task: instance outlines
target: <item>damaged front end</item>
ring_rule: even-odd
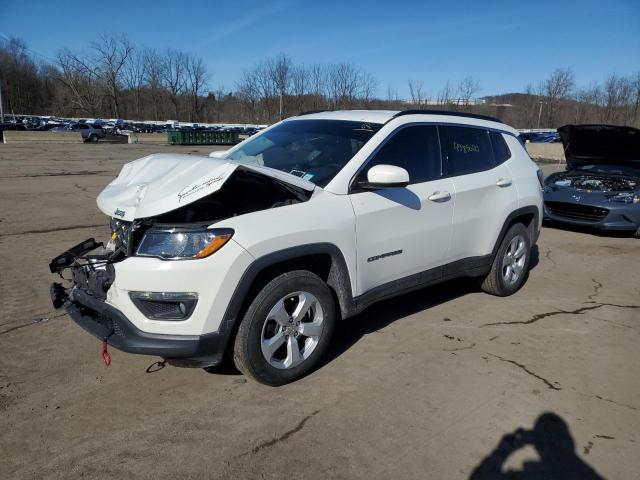
[[[107,351],[107,345],[129,353],[153,355],[180,366],[216,366],[221,360],[227,340],[227,332],[221,332],[199,335],[172,335],[146,332],[137,327],[121,310],[107,300],[107,295],[115,280],[117,264],[135,255],[134,245],[138,237],[134,233],[142,227],[142,222],[126,222],[111,220],[112,236],[106,247],[92,238],[80,243],[52,260],[50,264],[50,272],[58,274],[68,285],[53,283],[50,288],[52,303],[56,309],[63,308],[76,323],[90,334],[102,341],[102,353],[105,363],[109,365],[110,357]],[[156,321],[174,322],[187,320],[194,312],[198,299],[197,293],[187,292],[147,292],[142,284],[141,290],[127,292],[130,300],[145,318]]]
[[[217,274],[217,259],[206,260],[229,243],[220,259],[230,261],[239,256],[251,257],[240,246],[230,241],[235,231],[223,225],[226,219],[267,209],[282,207],[308,201],[315,187],[309,182],[264,168],[243,165],[212,158],[201,158],[184,155],[159,155],[144,158],[124,166],[121,173],[98,197],[98,207],[110,217],[111,235],[106,245],[92,238],[80,243],[52,260],[49,266],[52,273],[59,274],[65,281],[51,285],[51,298],[55,308],[64,308],[78,325],[102,341],[105,349],[107,344],[126,352],[159,356],[179,366],[211,366],[220,363],[230,333],[225,325],[208,329],[209,313],[202,304],[209,308],[216,284],[225,280]],[[197,278],[213,278],[204,285]]]

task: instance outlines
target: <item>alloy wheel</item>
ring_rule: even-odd
[[[318,344],[323,331],[323,318],[324,312],[318,299],[312,294],[308,292],[298,291],[281,298],[271,309],[266,318],[262,328],[261,341],[261,349],[264,357],[271,366],[280,369],[289,369],[297,366],[310,356]]]

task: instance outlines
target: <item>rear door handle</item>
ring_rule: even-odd
[[[445,191],[437,191],[428,197],[428,200],[436,202],[442,202],[447,201],[451,198],[451,194],[449,192]]]
[[[512,182],[511,179],[505,178],[499,178],[496,183],[497,186],[502,187],[506,187],[511,186]]]

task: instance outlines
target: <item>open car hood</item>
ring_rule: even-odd
[[[566,125],[558,129],[563,144],[568,170],[587,164],[612,164],[640,168],[640,130],[630,127],[594,124],[596,125]]]
[[[109,216],[128,221],[155,216],[172,211],[196,201],[219,190],[235,171],[241,169],[252,171],[304,190],[311,191],[315,188],[314,184],[290,174],[266,167],[222,159],[181,154],[154,154],[123,165],[120,174],[98,195],[97,204],[102,212]]]

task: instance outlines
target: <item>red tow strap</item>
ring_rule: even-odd
[[[110,355],[108,351],[108,344],[106,340],[104,340],[102,344],[102,359],[107,368],[108,367],[109,367],[111,363],[111,359]]]

